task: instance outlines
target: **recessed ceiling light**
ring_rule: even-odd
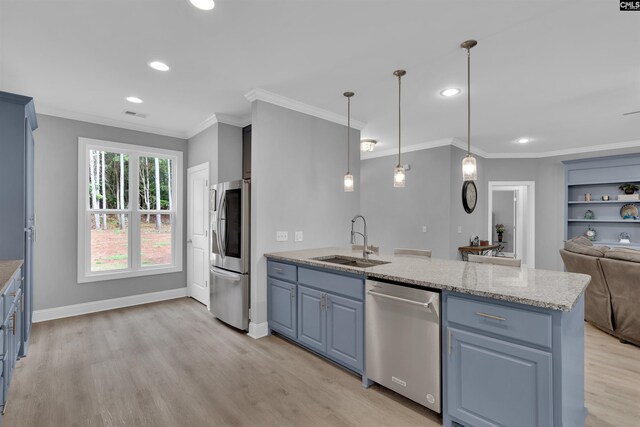
[[[524,144],[530,142],[530,139],[525,137],[524,137],[517,139],[516,143]]]
[[[143,102],[143,100],[137,97],[134,96],[130,96],[126,98],[127,101],[132,103],[136,103],[138,104]]]
[[[201,9],[202,10],[212,10],[215,6],[215,4],[213,0],[190,0],[191,4],[197,8]]]
[[[159,71],[167,71],[171,68],[168,65],[162,62],[158,61],[153,61],[148,63],[148,65],[152,68]]]
[[[461,92],[461,90],[457,88],[449,88],[442,90],[440,93],[441,96],[447,97],[451,97],[457,95]]]

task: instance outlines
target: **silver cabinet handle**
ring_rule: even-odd
[[[448,355],[450,356],[452,352],[452,333],[450,329],[448,332]]]
[[[295,288],[290,288],[290,295],[292,299],[295,298],[296,295]]]
[[[192,243],[193,242],[192,239],[188,239],[187,242],[188,243]]]
[[[506,321],[507,319],[503,317],[493,315],[481,312],[477,312],[476,315],[483,317],[501,321]]]
[[[285,271],[282,268],[274,267],[274,271],[277,273],[281,274]]]
[[[393,300],[423,307],[424,308],[429,308],[432,304],[432,299],[426,302],[416,301],[384,294],[372,291],[368,291],[369,295],[376,296]]]

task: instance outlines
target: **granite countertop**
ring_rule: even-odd
[[[0,285],[2,286],[0,289],[0,294],[4,293],[5,290],[11,279],[17,270],[22,266],[23,262],[22,260],[0,260]]]
[[[591,279],[588,275],[527,268],[511,267],[431,258],[385,255],[370,255],[371,260],[391,261],[390,263],[366,268],[353,267],[329,263],[312,259],[335,254],[361,258],[362,252],[341,248],[322,248],[315,249],[268,253],[264,256],[270,259],[291,262],[362,275],[371,278],[383,279],[420,286],[451,291],[561,311],[570,311],[586,288]]]

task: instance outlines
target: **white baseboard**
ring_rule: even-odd
[[[70,317],[97,312],[138,305],[178,298],[187,297],[187,287],[129,296],[125,297],[109,299],[46,309],[33,311],[33,323],[63,318]]]
[[[268,322],[256,323],[250,322],[249,327],[249,331],[247,335],[254,339],[258,339],[263,337],[268,336]]]

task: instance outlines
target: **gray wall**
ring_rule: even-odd
[[[217,183],[218,171],[218,129],[219,123],[216,123],[188,140],[188,168],[196,166],[209,161],[209,170],[210,174],[209,183]]]
[[[187,164],[186,140],[43,115],[38,115],[39,128],[36,132],[35,169],[35,200],[38,235],[34,247],[34,309],[37,310],[173,289],[186,286],[186,246],[183,242],[183,266],[185,270],[181,272],[116,280],[77,284],[78,164],[78,137],[82,137],[182,151],[184,164]],[[186,168],[184,168],[183,189],[186,197]],[[186,229],[186,215],[184,215],[183,229]]]
[[[188,167],[192,167],[207,162],[209,162],[211,184],[241,179],[242,177],[242,128],[222,123],[216,123],[188,140],[189,162]]]
[[[390,253],[397,247],[431,249],[434,257],[448,258],[449,254],[450,205],[452,196],[450,189],[450,159],[452,147],[447,146],[433,149],[416,151],[403,154],[401,163],[410,165],[410,170],[406,172],[406,188],[393,188],[393,170],[397,163],[397,156],[386,156],[361,161],[361,210],[368,223],[369,243],[380,247],[381,251]],[[422,231],[423,226],[427,226],[427,232]]]
[[[356,191],[348,194],[343,191],[343,177],[346,172],[346,130],[344,126],[256,100],[252,105],[252,249],[251,274],[252,324],[266,323],[266,261],[263,254],[267,252],[329,246],[348,246],[350,237],[350,219],[360,211],[360,165],[358,160],[360,132],[352,128],[351,135],[351,171],[354,176]],[[275,242],[276,231],[289,231],[289,242]],[[304,231],[304,242],[293,242],[294,231]]]

